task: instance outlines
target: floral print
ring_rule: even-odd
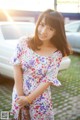
[[[38,54],[28,47],[27,44],[26,40],[21,40],[17,45],[14,55],[11,60],[11,61],[13,65],[18,65],[19,63],[22,67],[23,73],[23,91],[25,95],[29,95],[32,91],[36,89],[41,82],[50,82],[54,85],[56,86],[60,86],[61,84],[59,80],[58,81],[57,76],[61,60],[62,60],[62,53],[58,50],[51,55],[47,57],[46,56],[42,56]],[[50,87],[49,87],[43,92],[45,93],[41,94],[38,98],[36,98],[30,106],[29,110],[31,118],[31,120],[53,120],[54,118],[54,114],[52,105],[51,94]],[[15,120],[17,120],[19,109],[18,105],[15,102],[16,96],[17,98],[17,93],[15,87],[13,88],[12,101],[12,112],[13,110]],[[23,120],[27,120],[25,111],[23,117]],[[24,112],[24,109],[23,110]]]

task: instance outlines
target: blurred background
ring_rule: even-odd
[[[56,10],[62,13],[64,18],[65,24],[66,37],[70,45],[73,52],[71,55],[63,58],[59,71],[58,78],[61,82],[62,86],[58,88],[56,87],[51,87],[53,104],[54,110],[54,114],[55,120],[80,120],[80,0],[28,0],[0,0],[0,120],[3,118],[8,119],[10,120],[13,116],[10,114],[12,97],[12,92],[14,84],[13,73],[13,68],[10,62],[12,56],[18,41],[20,37],[26,36],[30,36],[34,34],[34,32],[36,21],[40,13],[47,9],[52,8],[50,9]]]

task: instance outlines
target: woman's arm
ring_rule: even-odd
[[[34,100],[46,90],[51,84],[50,82],[45,82],[47,83],[44,82],[40,83],[40,84],[32,93],[28,95],[28,101],[29,99],[31,103],[33,100]]]
[[[14,76],[15,86],[18,96],[23,96],[24,95],[23,90],[23,83],[22,70],[20,65],[14,65]]]
[[[46,82],[44,82],[40,83],[40,85],[33,91],[32,92],[32,93],[27,96],[19,96],[16,100],[16,101],[19,105],[20,108],[24,107],[24,106],[29,104],[33,102],[36,98],[44,92],[52,83],[48,82],[44,83]]]

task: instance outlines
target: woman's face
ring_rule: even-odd
[[[56,30],[50,26],[45,24],[45,18],[43,18],[38,27],[38,36],[41,41],[51,40],[50,39],[54,36]]]

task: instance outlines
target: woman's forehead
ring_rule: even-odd
[[[51,20],[51,19],[47,17],[43,17],[41,21],[39,22],[42,23],[43,23],[49,26],[53,26],[53,20]]]

